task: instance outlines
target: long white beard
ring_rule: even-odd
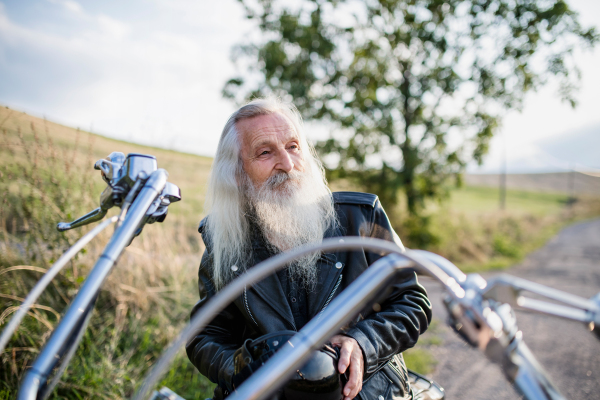
[[[248,179],[246,183],[246,192],[251,208],[250,212],[270,245],[282,252],[305,244],[321,242],[326,231],[336,220],[331,193],[325,185],[313,179],[310,173],[292,171],[291,173],[281,172],[272,176],[257,189]],[[305,256],[293,263],[288,269],[290,278],[310,290],[314,289],[317,278],[317,272],[316,263],[321,253],[317,252]]]

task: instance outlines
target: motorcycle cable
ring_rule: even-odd
[[[56,276],[77,253],[88,243],[108,226],[118,220],[118,216],[113,216],[92,229],[81,238],[58,259],[47,271],[34,287],[20,306],[12,318],[0,337],[0,354],[2,354],[11,337],[19,326],[24,317],[39,297],[50,283]]]

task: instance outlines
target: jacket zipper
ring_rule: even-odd
[[[406,372],[407,371],[402,371],[401,369],[396,363],[394,359],[397,356],[393,356],[392,359],[386,364],[389,364],[393,371],[395,371],[402,380],[404,380],[405,388],[406,390],[410,390],[408,388],[410,383],[409,382],[409,377]],[[416,389],[414,394],[416,399],[420,398],[418,395],[424,390],[417,392]]]
[[[245,285],[244,290],[244,305],[247,312],[250,317],[256,326],[258,327],[258,324],[255,319],[249,308],[247,296],[247,290]]]
[[[340,285],[342,280],[343,274],[340,274],[340,275],[332,291],[326,301],[317,318],[317,322],[321,318],[323,313],[329,304],[338,288]]]

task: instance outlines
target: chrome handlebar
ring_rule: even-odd
[[[520,278],[504,274],[486,281],[479,274],[470,274],[458,283],[464,291],[464,296],[456,296],[450,291],[444,302],[449,312],[449,325],[472,346],[480,349],[491,361],[500,364],[508,381],[514,384],[518,391],[527,399],[564,399],[533,355],[523,340],[522,332],[518,329],[513,307],[547,314],[578,321],[586,323],[599,340],[600,308],[600,294],[588,299],[548,287]],[[428,254],[428,258],[450,274],[459,269],[440,256]],[[567,305],[563,305],[526,297],[524,292],[529,292]]]
[[[286,377],[300,366],[309,353],[319,347],[359,310],[364,308],[381,288],[389,285],[400,272],[407,269],[430,276],[443,285],[447,294],[445,301],[449,314],[449,324],[471,345],[480,349],[492,361],[501,365],[507,379],[529,400],[558,400],[564,398],[555,387],[522,339],[523,335],[516,325],[516,318],[511,305],[577,320],[590,324],[596,335],[600,317],[600,294],[589,300],[517,278],[505,276],[487,281],[477,274],[466,275],[451,262],[438,255],[426,251],[416,250],[403,251],[391,243],[375,239],[353,238],[326,239],[321,244],[304,246],[276,256],[257,265],[230,283],[205,305],[167,349],[147,376],[133,399],[141,400],[159,379],[182,346],[202,329],[223,309],[240,294],[247,285],[252,285],[302,255],[317,251],[365,249],[394,253],[378,261],[331,302],[328,308],[318,321],[312,320],[290,340],[292,345],[284,348],[273,356],[263,367],[249,378],[230,396],[231,400],[268,398],[284,381]],[[529,299],[521,295],[524,290],[570,305],[553,313],[550,303]]]
[[[600,293],[590,299],[586,299],[520,278],[505,274],[489,279],[487,288],[482,294],[484,298],[490,299],[523,309],[551,315],[585,323],[600,339]],[[522,292],[530,292],[554,301],[550,302],[526,297]]]
[[[470,345],[479,349],[492,361],[500,365],[508,381],[512,383],[525,398],[532,400],[549,399],[556,400],[565,399],[554,386],[542,367],[537,361],[523,340],[522,332],[518,329],[513,307],[547,314],[574,320],[587,324],[599,340],[598,332],[600,321],[600,294],[587,299],[506,274],[494,277],[487,281],[477,274],[468,274],[463,281],[461,272],[457,277],[459,285],[464,291],[464,296],[456,296],[456,291],[450,291],[444,300],[449,316],[449,325]],[[417,250],[450,274],[456,274],[458,268],[440,256]],[[559,304],[526,297],[524,292],[529,292],[566,305]]]

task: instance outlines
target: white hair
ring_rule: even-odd
[[[213,267],[212,274],[213,282],[217,290],[221,288],[235,277],[234,270],[247,268],[246,262],[251,259],[250,232],[250,223],[246,214],[257,204],[247,204],[253,200],[249,197],[248,189],[249,179],[242,167],[241,150],[241,140],[236,125],[239,121],[250,118],[278,113],[286,118],[298,135],[300,148],[307,167],[304,174],[310,182],[306,186],[310,188],[312,199],[307,199],[306,193],[297,193],[320,210],[319,237],[314,234],[308,235],[313,239],[307,239],[307,234],[301,235],[300,242],[286,242],[297,244],[304,244],[308,241],[322,240],[324,232],[336,219],[331,193],[327,185],[323,167],[317,156],[315,149],[307,140],[303,132],[302,120],[295,106],[271,98],[253,100],[232,114],[226,124],[221,135],[209,178],[205,207],[205,211],[208,216],[205,226],[205,235],[208,239],[207,247],[210,251]],[[315,264],[318,254],[305,259],[303,264]],[[305,203],[302,208],[307,208]]]

